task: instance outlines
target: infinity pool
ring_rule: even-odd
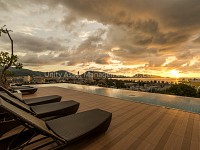
[[[74,84],[63,83],[59,83],[57,84],[45,84],[35,85],[33,86],[40,87],[44,87],[55,86],[65,88],[67,89],[80,91],[89,93],[101,95],[111,97],[118,98],[131,101],[145,103],[149,104],[162,106],[165,107],[179,109],[190,112],[199,113],[200,115],[200,99],[198,98],[193,98],[185,97],[170,95],[159,94],[143,92],[134,91],[118,89],[107,88],[95,86],[91,86]]]

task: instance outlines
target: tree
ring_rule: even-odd
[[[124,83],[124,81],[120,80],[115,80],[115,84],[117,88],[125,88],[126,87]]]
[[[4,25],[4,26],[0,28],[0,37],[2,33],[7,35],[9,37],[11,44],[11,55],[10,57],[8,52],[0,52],[0,66],[2,70],[1,72],[0,79],[0,85],[5,87],[7,88],[8,84],[7,86],[7,81],[6,74],[7,70],[12,66],[14,66],[18,69],[21,69],[23,67],[22,63],[17,63],[18,59],[17,55],[14,55],[13,46],[13,41],[11,37],[9,32],[12,32],[12,30],[8,30],[8,29],[4,27],[7,25]]]
[[[177,84],[173,85],[168,89],[166,91],[167,94],[171,94],[181,96],[196,97],[197,95],[197,90],[191,86],[184,84],[180,83],[182,84]]]

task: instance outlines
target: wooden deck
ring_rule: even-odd
[[[26,98],[35,97],[56,94],[63,96],[63,100],[68,100],[72,99],[80,102],[79,112],[95,108],[98,108],[112,112],[113,116],[111,124],[108,130],[105,134],[98,136],[94,139],[88,139],[77,143],[68,147],[67,149],[71,149],[100,150],[126,150],[124,149],[133,150],[143,150],[147,149],[149,150],[153,149],[158,150],[169,150],[173,149],[178,150],[196,150],[200,149],[200,120],[200,115],[172,109],[167,109],[160,107],[143,104],[107,97],[71,90],[66,89],[57,87],[47,87],[43,88],[39,88],[35,94],[23,97]]]

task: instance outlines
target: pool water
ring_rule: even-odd
[[[119,89],[107,88],[95,86],[82,85],[65,83],[60,83],[56,84],[47,84],[33,85],[39,87],[44,87],[55,86],[65,88],[67,89],[80,91],[89,93],[101,95],[111,97],[118,98],[131,101],[145,103],[155,105],[157,105],[170,108],[180,109],[186,111],[200,114],[200,98],[196,98],[184,97],[180,96],[168,95],[153,93],[144,92],[125,90]]]

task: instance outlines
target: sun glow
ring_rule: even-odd
[[[174,69],[169,71],[171,72],[170,73],[171,77],[179,78],[180,76],[179,71]]]

